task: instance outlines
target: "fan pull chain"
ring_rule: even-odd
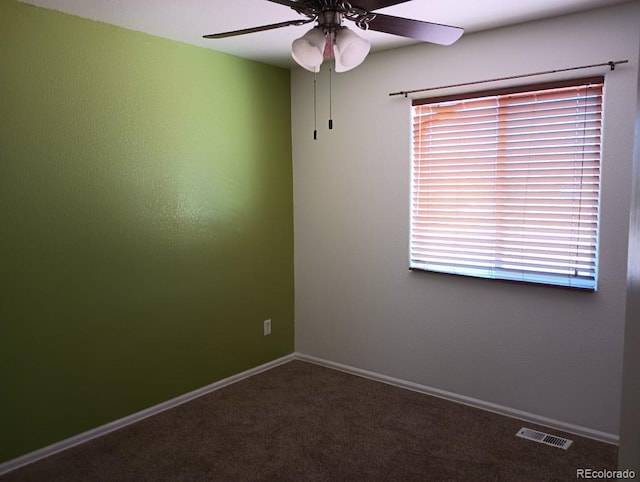
[[[313,98],[314,108],[314,129],[313,136],[314,140],[317,140],[317,72],[314,68],[314,89],[313,94],[314,100]]]
[[[330,65],[329,72],[329,117],[328,126],[330,130],[333,129],[332,108],[332,80],[333,64],[333,60]]]

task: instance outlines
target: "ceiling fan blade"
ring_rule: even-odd
[[[235,36],[252,33],[275,29],[290,26],[300,26],[312,22],[314,19],[300,19],[288,21],[256,27],[237,30],[213,34],[204,35],[203,38],[212,39],[217,39]]]
[[[410,0],[355,0],[352,3],[354,7],[362,9],[370,12],[371,11],[395,5],[402,3],[405,3]]]
[[[299,2],[288,0],[266,0],[273,3],[277,3],[283,5],[288,6],[297,10],[298,8],[299,10],[300,6]]]
[[[456,41],[462,36],[464,29],[452,26],[398,17],[376,13],[376,17],[369,23],[369,28],[372,30],[410,38],[427,42],[443,45],[450,45]]]

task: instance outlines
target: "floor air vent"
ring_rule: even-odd
[[[572,440],[567,439],[553,435],[548,434],[534,430],[526,428],[522,428],[516,435],[523,438],[556,447],[561,448],[566,450],[572,443]]]

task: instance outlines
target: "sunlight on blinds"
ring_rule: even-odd
[[[414,102],[410,254],[410,268],[483,277],[516,280],[591,289],[596,289],[600,170],[600,143],[603,82],[599,82],[539,90],[534,86],[531,91],[427,103],[423,100]]]

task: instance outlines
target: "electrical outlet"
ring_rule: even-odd
[[[264,321],[264,326],[263,324],[264,332],[264,336],[267,336],[271,334],[271,320],[269,319],[265,320]]]

